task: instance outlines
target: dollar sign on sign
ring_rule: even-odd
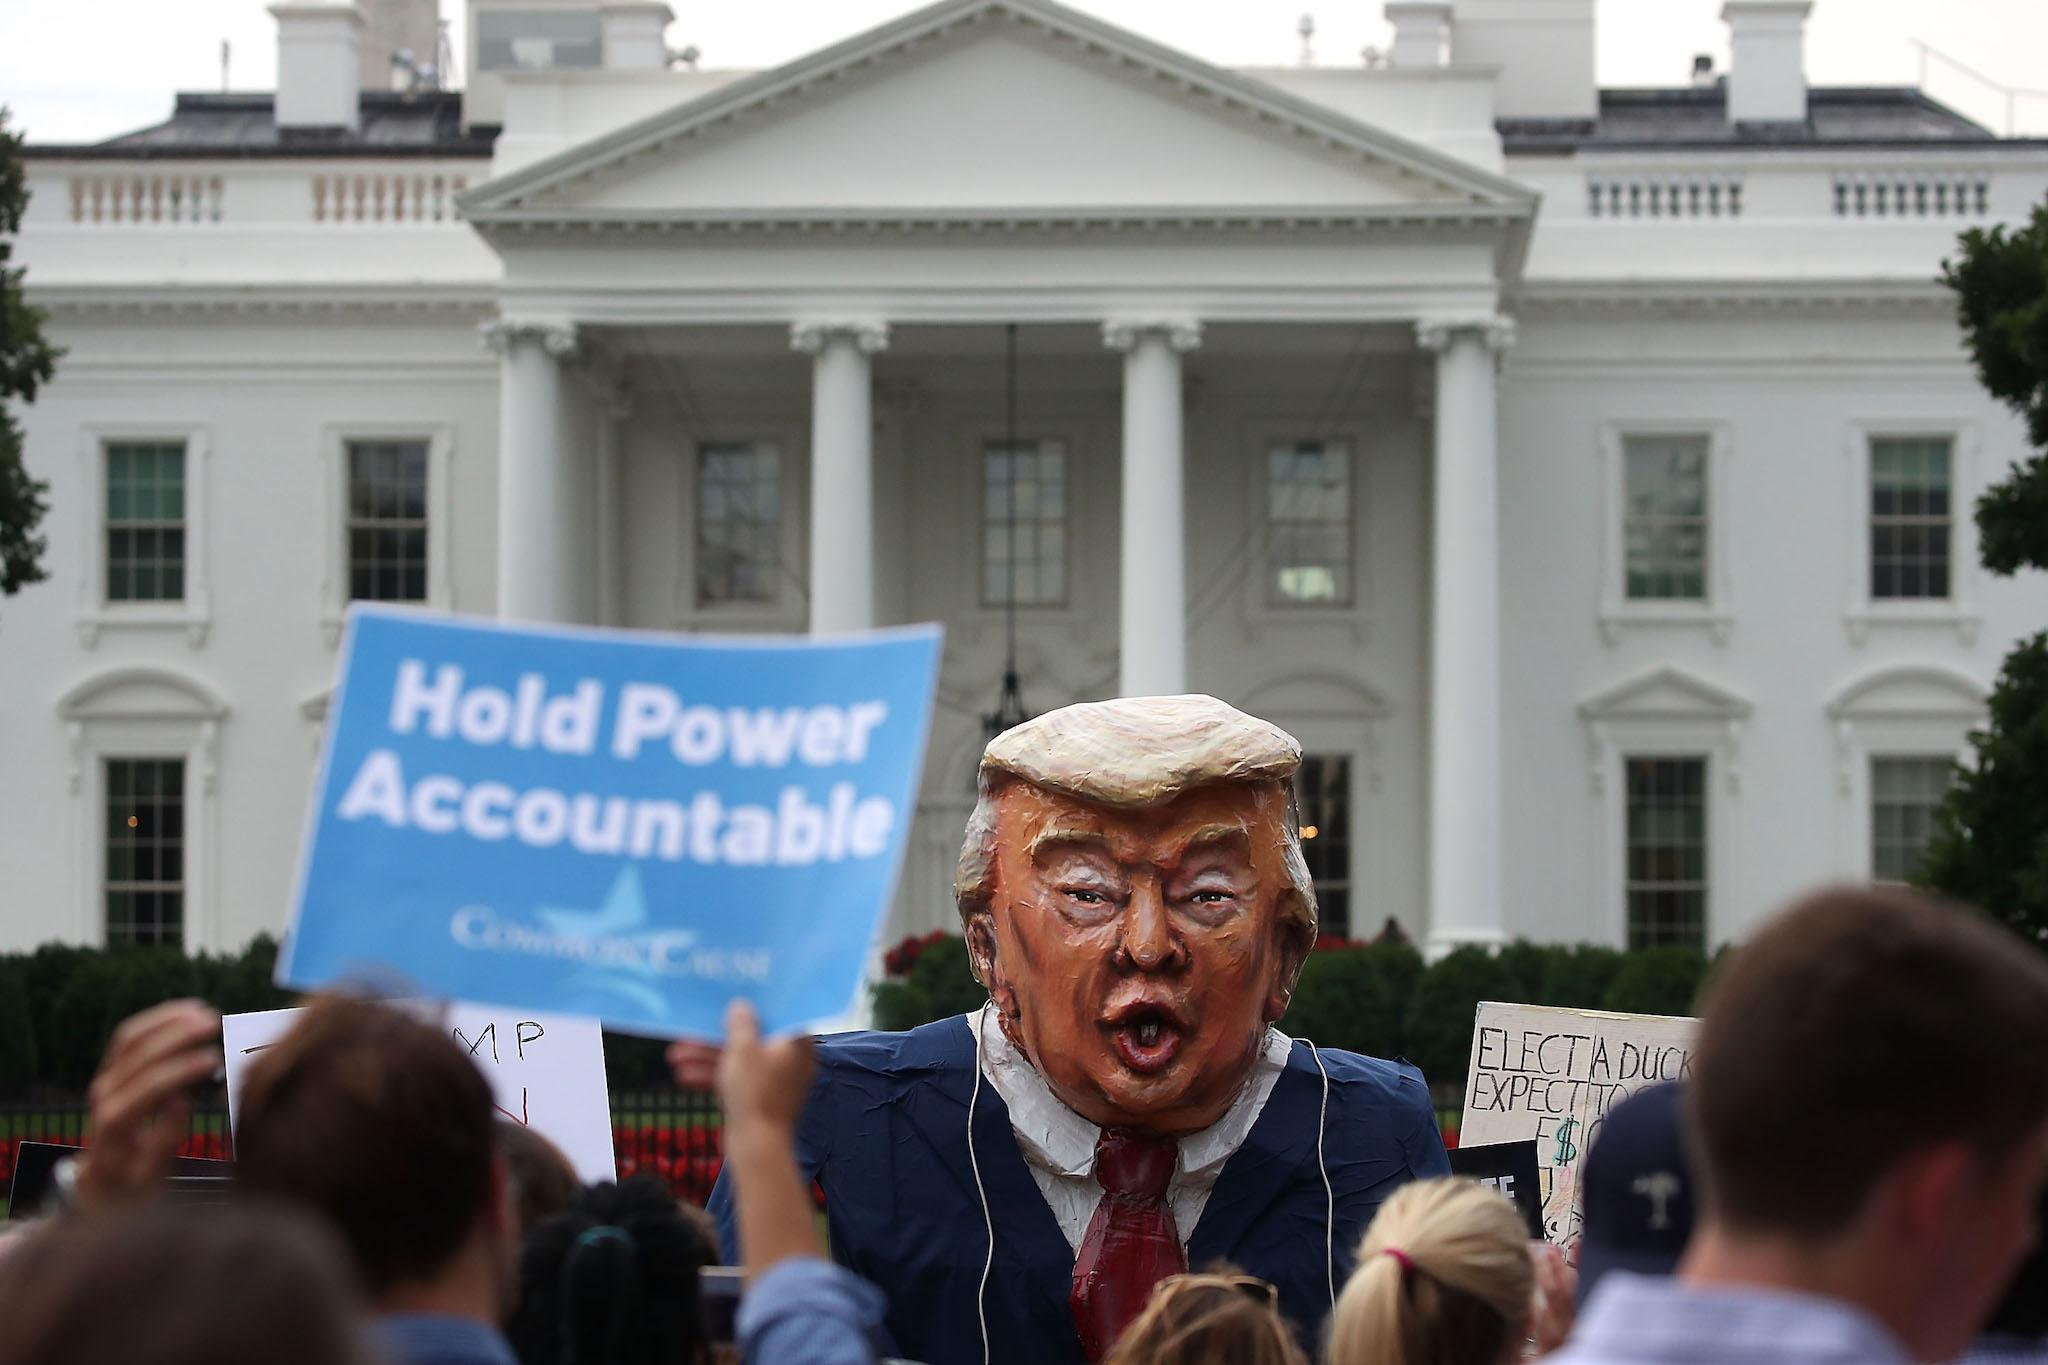
[[[1573,1117],[1566,1117],[1559,1126],[1556,1135],[1556,1144],[1553,1165],[1562,1166],[1576,1159],[1578,1152],[1577,1146],[1571,1141],[1572,1130],[1577,1126],[1578,1120]]]

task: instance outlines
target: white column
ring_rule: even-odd
[[[810,629],[813,634],[870,629],[875,623],[874,573],[873,428],[870,357],[887,346],[887,324],[871,322],[799,322],[792,327],[792,346],[814,357],[812,415],[809,578]]]
[[[1420,322],[1417,342],[1436,355],[1430,733],[1429,948],[1433,956],[1467,943],[1505,943],[1501,837],[1501,724],[1496,361],[1512,340],[1512,323],[1502,317]]]
[[[631,410],[631,393],[624,381],[615,379],[602,386],[596,396],[596,497],[597,619],[600,624],[616,626],[625,625],[625,513],[624,423]]]
[[[1201,324],[1190,320],[1113,320],[1104,324],[1104,344],[1124,354],[1119,694],[1124,696],[1177,695],[1187,690],[1186,643],[1182,354],[1200,345]]]
[[[505,619],[564,623],[575,618],[576,589],[570,562],[577,539],[569,522],[572,469],[563,364],[578,352],[577,330],[572,324],[501,322],[485,324],[484,339],[500,356],[498,615]]]

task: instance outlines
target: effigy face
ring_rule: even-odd
[[[1093,1123],[1177,1134],[1198,1131],[1220,1118],[1243,1086],[1263,1044],[1266,1024],[1279,1018],[1306,945],[1281,919],[1291,885],[1285,860],[1289,837],[1286,788],[1277,783],[1221,782],[1192,788],[1161,804],[1137,809],[1101,804],[1013,778],[997,794],[989,920],[970,936],[1004,1027],[1063,1103]]]

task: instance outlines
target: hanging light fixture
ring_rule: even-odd
[[[1017,500],[1020,466],[1017,427],[1017,323],[1006,325],[1005,364],[1005,448],[1010,522],[1006,545],[1006,567],[1004,600],[1006,644],[1003,678],[995,710],[982,716],[985,735],[990,740],[1033,717],[1023,701],[1017,663],[1016,597],[1017,561]]]

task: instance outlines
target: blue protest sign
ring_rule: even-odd
[[[903,859],[941,650],[936,626],[833,639],[674,637],[560,628],[525,628],[361,607],[352,610],[279,982],[306,990],[349,976],[400,977],[414,992],[596,1017],[618,1030],[717,1037],[729,998],[752,999],[771,1032],[811,1025],[848,1011]]]

